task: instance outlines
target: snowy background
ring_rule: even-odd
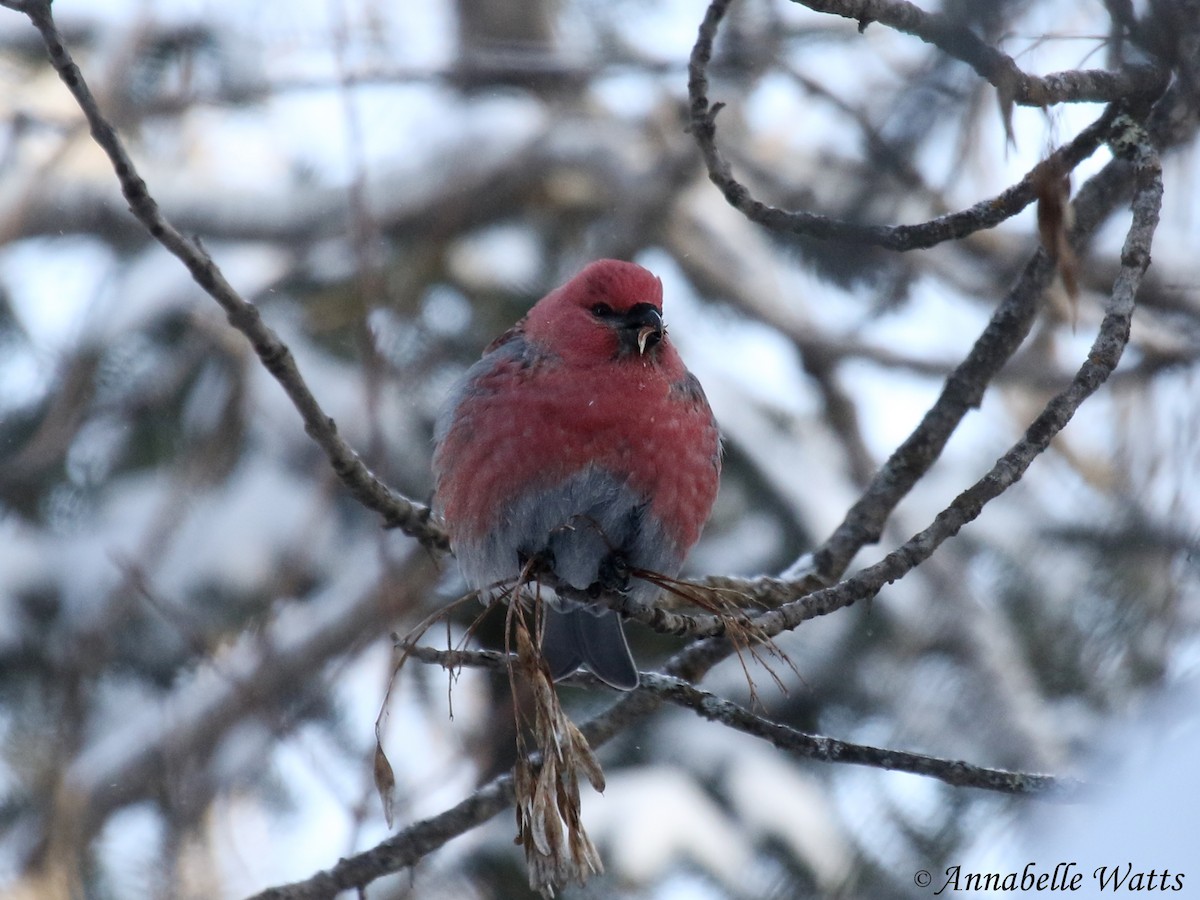
[[[203,246],[290,346],[319,401],[375,472],[408,497],[428,499],[431,420],[456,376],[541,295],[595,257],[633,258],[663,277],[670,334],[705,387],[727,439],[726,473],[713,520],[688,564],[691,574],[776,574],[833,531],[875,470],[921,419],[1038,243],[1033,209],[964,241],[908,255],[769,233],[732,210],[709,182],[686,124],[687,60],[704,7],[672,0],[217,3],[59,2],[53,7],[71,50],[167,217]],[[182,266],[142,232],[25,17],[0,8],[0,883],[21,897],[239,897],[311,874],[388,837],[372,778],[373,727],[392,671],[391,641],[456,595],[453,561],[431,557],[347,496],[284,394]],[[800,675],[780,668],[786,691],[752,665],[766,716],[804,730],[985,765],[1117,782],[1134,809],[1173,740],[1195,747],[1194,688],[1199,662],[1200,401],[1200,172],[1191,135],[1165,154],[1163,219],[1126,360],[1023,480],[916,571],[868,603],[808,623],[780,640]],[[666,709],[601,749],[609,789],[583,803],[608,873],[565,896],[655,898],[929,896],[912,883],[916,869],[1024,866],[1030,834],[1061,830],[1046,806],[881,770],[804,761],[679,709]],[[1098,104],[1015,110],[1009,147],[994,88],[918,39],[770,0],[744,0],[730,13],[711,73],[720,142],[739,174],[767,202],[870,223],[918,222],[996,195],[1101,113]],[[1120,203],[1083,255],[1078,306],[1053,287],[1032,334],[859,564],[871,563],[925,525],[1010,445],[1088,354],[1130,217]],[[400,826],[450,807],[513,760],[512,706],[503,679],[467,670],[453,685],[451,719],[445,673],[409,662],[392,692],[384,743],[398,779]],[[1112,25],[1102,2],[946,2],[940,7],[1035,74],[1115,64]],[[508,813],[368,891],[368,897],[519,897],[528,889]],[[1128,843],[1120,863],[1188,870],[1179,850]],[[680,644],[631,625],[635,656],[650,670]],[[731,660],[704,687],[748,704],[743,669]],[[1195,778],[1154,806],[1182,834]],[[610,701],[603,692],[564,691],[580,720]],[[1076,189],[1112,159],[1104,147],[1073,173]],[[1117,851],[1065,848],[1089,872]],[[1094,807],[1092,822],[1130,823],[1117,803]],[[488,621],[478,642],[498,647],[500,623]],[[459,635],[475,612],[453,617]]]

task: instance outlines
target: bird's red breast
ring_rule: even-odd
[[[590,466],[617,477],[648,503],[650,512],[676,546],[677,566],[700,534],[717,492],[720,466],[719,434],[704,393],[666,336],[643,352],[624,351],[605,305],[616,318],[645,303],[661,311],[661,282],[646,270],[633,264],[607,260],[594,263],[534,306],[523,321],[495,342],[470,374],[440,431],[435,460],[438,504],[453,540],[508,526],[504,514],[523,493],[552,486]]]

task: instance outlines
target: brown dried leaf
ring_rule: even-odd
[[[545,856],[558,856],[563,850],[563,841],[562,816],[557,799],[557,767],[548,762],[543,766],[536,779],[533,801],[533,816],[531,834],[536,849]]]
[[[1037,219],[1040,242],[1050,257],[1056,264],[1065,289],[1071,302],[1073,319],[1076,312],[1079,290],[1079,261],[1069,241],[1072,212],[1070,204],[1071,181],[1070,176],[1056,160],[1050,159],[1037,166],[1032,174],[1032,184],[1037,200]]]
[[[381,800],[386,822],[389,829],[393,827],[394,816],[395,781],[394,772],[378,739],[377,735],[373,766],[375,786]]]
[[[514,771],[515,802],[518,834],[515,842],[522,846],[525,854],[531,888],[547,896],[572,881],[583,885],[592,874],[603,870],[599,854],[582,824],[579,778],[581,772],[598,791],[604,788],[604,776],[598,761],[585,738],[563,710],[524,609],[513,602],[508,613],[509,633],[515,645],[515,661],[508,667],[515,699],[518,680],[524,680],[521,693],[533,706],[529,732],[541,758],[537,764],[530,760],[521,731],[518,735],[519,760]],[[534,603],[542,602],[535,592]]]
[[[603,793],[606,784],[604,774],[597,758],[582,733],[569,718],[564,717],[564,724],[572,751],[572,755],[578,767],[583,771],[592,787],[599,793]]]
[[[376,744],[373,762],[373,774],[375,786],[381,800],[386,823],[389,829],[393,827],[394,818],[395,778],[393,770],[382,747],[382,730],[387,720],[391,694],[399,673],[407,657],[407,651],[398,654],[398,650],[394,645],[393,650],[394,663],[387,689],[374,725]],[[395,644],[396,635],[392,635]]]

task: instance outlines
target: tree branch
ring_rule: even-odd
[[[513,776],[509,773],[497,777],[449,810],[410,826],[365,852],[341,860],[329,870],[321,871],[302,881],[270,888],[255,895],[249,900],[330,900],[343,890],[360,889],[380,877],[410,867],[454,837],[463,834],[491,818],[512,804],[515,796]]]
[[[875,747],[807,734],[751,714],[737,705],[696,688],[677,677],[643,672],[641,686],[623,697],[609,709],[588,721],[582,729],[590,744],[597,747],[631,723],[657,710],[664,701],[694,710],[701,716],[763,739],[795,755],[820,761],[849,763],[928,776],[951,784],[1010,794],[1069,797],[1083,787],[1079,781],[1047,775],[994,769],[927,755]],[[493,817],[512,803],[514,793],[511,773],[498,776],[450,810],[414,824],[371,849],[342,860],[338,864],[307,879],[263,891],[249,900],[328,900],[341,891],[360,888],[379,877],[412,866],[430,852]],[[443,651],[415,645],[401,645],[415,658],[453,669],[463,665],[502,670],[506,664],[504,654],[487,651]],[[569,680],[597,683],[585,674],[577,674]]]
[[[1137,288],[1150,260],[1150,245],[1157,225],[1162,193],[1161,165],[1149,135],[1131,120],[1125,119],[1125,140],[1115,148],[1134,156],[1134,216],[1121,256],[1122,263],[1103,321],[1087,359],[1068,388],[1054,397],[1029,427],[1024,437],[996,462],[988,474],[962,493],[925,528],[883,559],[836,585],[813,591],[814,578],[707,579],[707,583],[731,590],[742,590],[749,602],[781,606],[754,618],[751,624],[768,637],[798,626],[802,621],[824,615],[876,595],[884,585],[897,580],[931,555],[938,546],[979,515],[984,505],[1015,483],[1069,420],[1081,403],[1101,385],[1116,366],[1127,342]],[[667,664],[666,671],[693,682],[732,652],[732,645],[724,636],[724,622],[710,617],[696,617],[696,628],[687,633],[710,636],[688,645]],[[1095,177],[1102,192],[1091,196],[1097,205],[1113,198],[1111,179],[1103,172]],[[1119,159],[1109,166],[1124,166]]]
[[[1036,774],[994,769],[928,755],[871,746],[808,733],[774,722],[680,679],[644,671],[639,690],[693,711],[705,718],[763,739],[780,748],[800,757],[834,763],[848,763],[933,777],[952,785],[970,787],[1010,794],[1042,794],[1061,796],[1077,792],[1084,785],[1077,781],[1044,774]],[[493,651],[440,650],[427,646],[399,643],[397,647],[413,658],[451,670],[465,667],[504,671],[511,662],[506,654]],[[577,672],[564,681],[573,684],[599,686],[603,683],[586,672]]]
[[[715,144],[715,119],[723,104],[709,104],[707,72],[718,27],[731,0],[713,0],[699,29],[689,65],[690,129],[701,151],[712,182],[720,189],[727,201],[749,219],[770,229],[821,239],[835,239],[853,243],[870,244],[899,252],[927,248],[993,227],[1022,211],[1036,199],[1036,182],[1045,165],[1065,174],[1089,157],[1106,137],[1117,108],[1109,108],[1070,142],[1053,152],[1019,181],[995,197],[983,200],[964,210],[940,216],[923,223],[904,225],[863,225],[809,212],[783,210],[759,201],[734,176],[730,165]],[[847,6],[874,6],[871,1]],[[960,29],[984,47],[967,29]]]
[[[1021,343],[1036,314],[1036,301],[1053,274],[1053,265],[1040,248],[1031,259],[1024,274],[915,431],[895,451],[831,538],[813,555],[813,573],[800,579],[760,578],[746,580],[716,577],[701,582],[698,588],[738,593],[743,604],[778,608],[746,621],[746,633],[769,638],[804,622],[876,595],[883,586],[902,577],[930,556],[945,541],[980,514],[984,506],[1019,480],[1032,462],[1115,369],[1127,344],[1137,290],[1147,269],[1162,198],[1161,164],[1148,132],[1128,116],[1120,116],[1113,151],[1134,163],[1134,215],[1121,256],[1121,263],[1105,316],[1087,359],[1066,389],[1055,396],[1028,428],[1024,437],[999,459],[985,476],[957,497],[933,522],[883,559],[835,585],[813,589],[838,577],[861,546],[877,539],[892,509],[934,462],[966,412],[980,403],[986,385]],[[678,636],[713,638],[726,637],[731,619],[727,616],[680,614],[659,606],[645,609],[617,605],[613,607],[657,631]],[[1115,198],[1100,188],[1082,194],[1091,205]],[[1109,169],[1126,165],[1118,158],[1093,180],[1106,189]],[[1100,217],[1089,207],[1080,228],[1093,227]]]
[[[1111,103],[1142,95],[1157,94],[1166,86],[1163,73],[1149,66],[1131,67],[1119,72],[1103,70],[1073,70],[1040,77],[1023,72],[1012,58],[986,43],[968,28],[957,23],[943,13],[927,12],[905,0],[792,0],[814,11],[856,20],[861,33],[869,24],[877,22],[904,33],[913,35],[972,67],[978,74],[1019,105],[1041,107],[1067,102]]]
[[[158,242],[184,263],[199,286],[225,310],[229,323],[246,337],[266,369],[284,389],[304,421],[306,433],[323,449],[339,479],[360,503],[381,515],[387,528],[398,528],[432,550],[447,552],[450,546],[444,532],[430,519],[430,509],[391,490],[369,470],[358,455],[338,433],[334,420],[325,414],[303,378],[288,347],[263,320],[257,308],[242,298],[225,278],[216,264],[196,240],[182,235],[161,212],[111,124],[104,117],[83,76],[66,47],[54,21],[49,0],[29,0],[19,3],[5,0],[3,5],[26,14],[40,33],[51,62],[86,117],[93,138],[109,158],[132,213]]]
[[[655,674],[642,674],[642,690],[646,690],[676,705],[691,709],[703,717],[765,740],[777,747],[799,757],[827,762],[839,762],[928,776],[958,787],[971,787],[1009,794],[1032,794],[1061,797],[1076,794],[1083,786],[1081,782],[1054,776],[987,768],[961,761],[843,741],[835,738],[805,733],[754,714],[734,703],[697,688],[685,681]]]

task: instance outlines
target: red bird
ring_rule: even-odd
[[[719,431],[700,384],[684,365],[662,324],[662,282],[643,267],[627,262],[600,259],[539,301],[521,321],[491,344],[463,378],[440,413],[435,428],[435,501],[468,584],[478,589],[514,580],[528,564],[559,587],[546,607],[542,651],[555,681],[583,665],[615,689],[634,689],[640,681],[617,614],[601,601],[605,595],[619,594],[648,606],[660,589],[631,572],[640,569],[675,577],[706,522],[717,492],[721,465]]]

